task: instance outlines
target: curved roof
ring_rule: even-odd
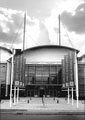
[[[1,49],[8,51],[10,53],[12,53],[10,49],[0,46],[0,50]]]
[[[57,48],[61,49],[62,48],[72,50],[77,52],[78,54],[79,50],[69,47],[65,46],[53,45],[43,45],[41,46],[37,46],[26,49],[23,51],[21,52],[31,51],[29,50],[34,50],[42,48]]]

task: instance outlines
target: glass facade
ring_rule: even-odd
[[[41,95],[50,96],[57,96],[57,93],[60,92],[61,82],[62,84],[62,79],[61,75],[62,77],[61,70],[61,65],[43,64],[26,64],[25,67],[25,80],[26,90],[27,96],[43,96]]]
[[[26,85],[35,84],[61,84],[61,80],[60,76],[61,72],[61,65],[45,65],[41,64],[43,65],[39,64],[41,65],[36,65],[32,64],[28,65],[26,63],[25,68],[25,81]]]

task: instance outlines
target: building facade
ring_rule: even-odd
[[[85,99],[85,54],[83,55],[82,56],[78,58],[78,75],[79,89],[79,98],[81,99]]]
[[[11,69],[10,71],[11,67],[8,61],[9,59],[9,57],[10,59],[12,54],[11,50],[8,49],[4,47],[0,47],[0,86],[1,90],[0,88],[1,94],[1,96],[6,96],[7,92],[6,94],[6,89],[9,89],[10,81],[11,74],[10,73]]]
[[[71,94],[71,88],[73,88],[74,97],[76,98],[76,94],[79,98],[84,99],[85,99],[85,93],[84,95],[85,87],[85,68],[84,57],[78,58],[77,59],[77,55],[79,51],[75,49],[63,46],[49,45],[45,45],[43,46],[39,46],[27,49],[23,51],[17,49],[13,58],[14,59],[14,63],[13,81],[13,87],[19,88],[21,97],[22,96],[35,97],[43,97],[41,96],[50,97],[66,97],[68,92],[68,87],[70,91],[70,96]],[[10,67],[12,63],[8,61],[9,65],[7,72],[11,74],[11,70]],[[6,84],[8,80],[8,84],[10,85],[10,77],[7,77],[7,78],[5,82]],[[6,94],[8,95],[11,93],[9,92],[8,91],[6,86]],[[83,75],[82,73],[83,70]],[[81,70],[81,74],[80,72]]]
[[[20,79],[19,83],[21,83],[20,87],[22,87],[23,82],[25,86],[25,92],[26,96],[35,97],[35,96],[40,97],[41,97],[44,95],[46,97],[59,97],[66,96],[68,87],[71,89],[72,87],[75,91],[76,85],[76,80],[75,73],[76,75],[74,68],[75,70],[75,66],[74,64],[76,56],[75,58],[75,56],[78,52],[78,50],[72,48],[61,46],[57,46],[53,45],[47,46],[41,46],[35,47],[28,49],[25,50],[18,55],[17,53],[15,56],[16,60],[15,64],[15,68],[17,72],[14,74],[16,74],[14,80],[15,81],[14,84],[16,86],[15,82],[16,83],[18,83],[17,81]],[[23,57],[24,63],[24,68],[22,67],[24,70],[24,72],[20,71],[21,68],[19,66],[23,65],[22,64],[21,59],[22,61],[21,57]],[[64,61],[64,65],[63,67],[62,61]],[[21,62],[21,65],[20,64]],[[16,77],[17,76],[19,77]]]

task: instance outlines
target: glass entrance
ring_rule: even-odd
[[[45,91],[44,87],[40,87],[39,93],[39,97],[43,97],[45,95]]]
[[[61,65],[48,65],[44,64],[46,65],[38,64],[40,65],[30,64],[31,65],[26,64],[25,67],[25,83],[26,85],[33,84],[61,84],[62,79],[61,74],[62,76],[61,71]]]
[[[59,91],[58,89],[61,85],[62,81],[61,66],[62,65],[58,65],[42,64],[26,64],[25,67],[25,83],[27,87],[28,93],[27,95],[30,96],[35,96],[42,97],[43,95],[48,96],[57,96],[58,91]]]

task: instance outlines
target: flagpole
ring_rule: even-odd
[[[75,77],[76,87],[76,93],[77,105],[77,109],[79,106],[79,99],[78,101],[79,96],[79,92],[78,81],[78,68],[77,59],[77,55],[75,50],[75,71],[74,69],[75,73]]]
[[[12,57],[12,61],[11,64],[12,62],[11,66],[12,70],[11,68],[11,77],[10,90],[10,107],[12,107],[12,87],[13,81],[13,77],[14,65],[14,59],[13,61],[14,57],[14,49],[13,51]]]

